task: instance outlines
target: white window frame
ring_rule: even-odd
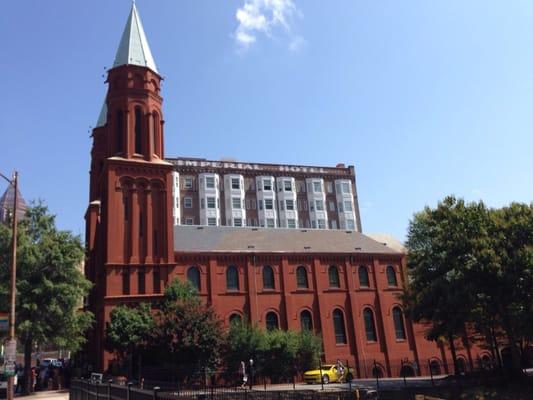
[[[206,189],[214,189],[216,186],[215,177],[211,176],[208,176],[204,179],[206,179],[205,184]]]
[[[274,208],[273,199],[264,199],[264,203],[265,210],[273,210]],[[268,204],[270,204],[270,207],[268,207]]]
[[[193,178],[189,177],[185,177],[184,180],[184,188],[187,189],[192,189],[193,187]]]
[[[207,209],[216,209],[216,204],[217,206],[216,199],[216,198],[212,196],[207,196],[206,199],[206,205]],[[212,199],[212,206],[210,206],[211,202]]]
[[[294,200],[290,199],[286,199],[285,202],[285,206],[286,210],[293,210],[295,209]]]
[[[217,226],[217,218],[215,217],[210,217],[208,218],[207,219],[207,225],[210,226]]]
[[[284,180],[283,183],[284,191],[292,191],[292,181],[290,180]]]
[[[231,178],[231,189],[234,190],[240,190],[241,188],[240,182],[240,178]],[[235,186],[235,181],[238,184],[236,185]],[[238,187],[235,187],[236,186]]]
[[[185,225],[194,225],[194,218],[188,217],[190,218],[185,218]]]
[[[193,208],[193,204],[192,197],[184,197],[184,199],[183,204],[184,208]]]
[[[233,209],[242,209],[242,205],[241,198],[239,197],[232,197],[231,200],[231,204]],[[236,207],[235,203],[238,202],[238,204]]]
[[[268,190],[269,191],[273,190],[272,180],[270,179],[263,179],[263,189],[264,191]],[[266,188],[269,187],[268,189]]]

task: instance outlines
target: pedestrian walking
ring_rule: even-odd
[[[343,383],[344,379],[344,376],[345,368],[340,359],[337,359],[336,367],[337,371],[337,380],[339,383]]]
[[[242,383],[241,388],[245,388],[248,380],[248,377],[246,371],[246,365],[244,361],[241,361],[240,366],[240,371],[242,378]]]

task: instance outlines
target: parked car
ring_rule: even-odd
[[[326,365],[322,365],[322,369],[309,370],[304,373],[304,381],[309,384],[314,383],[320,383],[321,381],[325,384],[332,382],[338,382],[340,381],[345,382],[353,379],[353,369],[351,368],[344,367],[344,371],[342,375],[338,374],[337,368],[337,364],[330,364]]]

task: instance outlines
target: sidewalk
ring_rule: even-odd
[[[66,388],[65,390],[56,390],[38,391],[31,395],[27,396],[23,396],[19,395],[14,398],[24,400],[68,400],[69,396],[69,392]]]

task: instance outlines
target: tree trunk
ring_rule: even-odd
[[[452,356],[452,360],[454,368],[454,373],[457,377],[459,375],[457,365],[457,357],[455,345],[453,335],[449,335],[448,337],[449,345]]]
[[[24,395],[29,395],[33,391],[32,378],[33,378],[31,366],[31,357],[32,355],[33,341],[31,337],[24,340],[24,378],[25,378],[23,390]]]
[[[511,357],[511,371],[512,377],[523,378],[523,372],[521,368],[519,349],[517,346],[517,342],[507,314],[503,315],[502,327],[506,334],[510,345]]]
[[[495,350],[496,358],[500,372],[501,374],[503,371],[503,367],[501,355],[499,348],[499,344],[498,343],[497,338],[493,324],[490,329],[491,329],[491,333],[493,344]]]

